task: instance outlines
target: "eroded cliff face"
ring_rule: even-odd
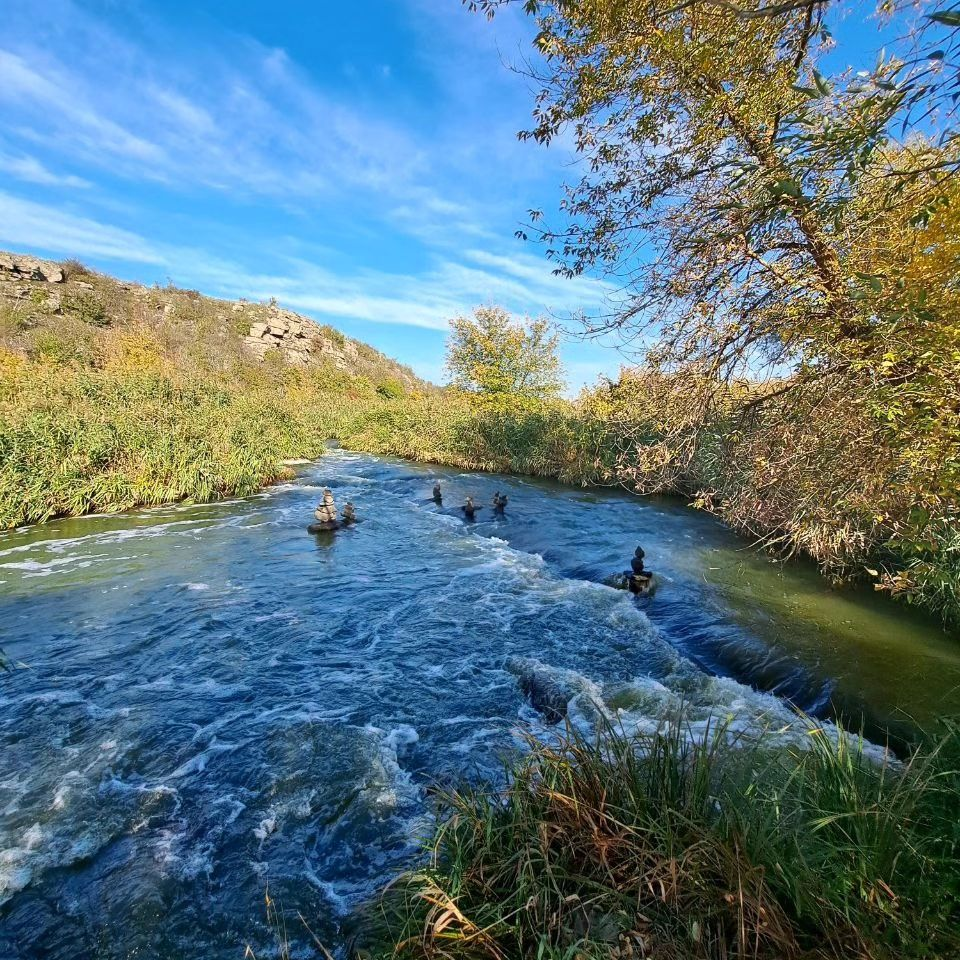
[[[411,370],[364,343],[282,307],[274,301],[263,303],[219,300],[190,290],[128,283],[88,270],[77,263],[59,263],[23,254],[0,252],[0,307],[4,315],[0,338],[6,346],[30,353],[35,331],[86,328],[120,328],[133,324],[146,324],[189,348],[191,337],[211,344],[211,337],[225,358],[232,356],[254,362],[263,361],[272,355],[289,364],[305,368],[331,366],[348,375],[364,376],[377,383],[391,379],[408,390],[429,388]]]

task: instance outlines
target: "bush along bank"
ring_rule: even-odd
[[[370,913],[364,956],[414,958],[657,958],[661,960],[820,960],[952,958],[960,952],[960,833],[955,816],[960,787],[960,754],[955,726],[920,747],[902,763],[878,760],[854,737],[832,735],[808,720],[806,742],[784,748],[771,734],[748,742],[721,724],[692,734],[682,722],[652,734],[632,735],[609,728],[598,739],[571,732],[555,746],[531,741],[529,753],[513,767],[506,788],[468,788],[439,795],[439,822],[426,865],[393,882]]]

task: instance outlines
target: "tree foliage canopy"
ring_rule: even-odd
[[[542,318],[523,322],[516,321],[502,308],[495,306],[477,307],[472,317],[456,317],[451,322],[451,333],[448,341],[446,365],[453,384],[461,389],[492,395],[506,395],[529,399],[542,399],[557,396],[563,388],[562,369],[557,353],[558,338],[548,321]]]
[[[600,272],[619,276],[624,297],[607,315],[588,322],[654,344],[645,352],[648,368],[691,387],[677,395],[687,414],[658,426],[659,442],[633,454],[633,472],[669,482],[664,463],[682,473],[698,422],[723,417],[737,457],[736,437],[767,432],[752,449],[756,462],[725,495],[772,503],[784,489],[793,492],[780,529],[799,530],[814,513],[836,516],[838,538],[861,542],[883,540],[920,568],[933,556],[960,556],[960,144],[953,114],[960,99],[960,7],[948,1],[882,4],[878,16],[897,15],[904,38],[870,70],[829,77],[825,57],[834,44],[826,25],[831,0],[528,0],[523,7],[538,20],[536,80],[540,83],[532,128],[519,135],[543,143],[570,134],[582,159],[579,179],[567,185],[557,226],[543,226],[536,210],[526,231],[545,243],[561,274]],[[729,386],[745,378],[766,386],[744,394],[736,415],[731,411]],[[476,0],[470,5],[493,13],[502,0]]]

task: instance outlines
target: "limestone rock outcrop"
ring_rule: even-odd
[[[269,307],[261,318],[252,323],[244,342],[250,351],[261,358],[271,349],[277,349],[287,362],[307,366],[313,361],[326,358],[341,369],[348,369],[357,352],[357,345],[341,336],[342,343],[337,343],[332,336],[327,336],[319,325],[297,314],[275,307]]]
[[[27,256],[0,252],[0,273],[5,273],[12,279],[37,280],[53,283],[62,283],[65,278],[63,270],[57,263]]]
[[[354,371],[363,366],[362,359],[372,360],[377,356],[372,349],[302,316],[274,305],[258,308],[251,304],[251,312],[255,311],[255,318],[243,343],[249,352],[262,359],[272,350],[277,350],[285,361],[295,365],[308,366],[315,363],[328,363],[344,371]],[[397,366],[395,377],[407,387],[415,387],[418,381],[411,373]],[[365,359],[361,354],[362,349],[373,355]]]

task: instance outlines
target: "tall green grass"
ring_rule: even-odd
[[[386,890],[376,909],[369,956],[415,958],[657,958],[661,960],[920,958],[947,960],[960,955],[960,748],[952,730],[901,763],[876,762],[855,738],[829,736],[811,722],[806,745],[784,748],[769,738],[739,743],[723,725],[691,739],[680,725],[651,735],[631,736],[610,729],[594,740],[572,733],[558,747],[535,743],[513,770],[506,790],[471,788],[439,795],[439,821],[427,867],[405,875]]]
[[[9,296],[10,287],[0,282],[0,529],[62,516],[187,500],[209,500],[247,494],[288,475],[283,459],[318,457],[326,440],[348,431],[350,421],[365,410],[403,399],[411,373],[364,344],[353,343],[347,370],[322,362],[305,369],[289,366],[273,354],[262,364],[246,353],[241,340],[253,321],[272,316],[272,305],[223,303],[186,290],[141,288],[93,273],[76,262],[63,264],[68,280],[62,287],[34,284],[27,298]],[[344,347],[347,339],[328,328],[327,334]]]
[[[364,411],[342,438],[345,444],[359,450],[489,472],[510,472],[557,479],[562,482],[585,485],[603,483],[610,470],[610,452],[605,443],[606,427],[601,422],[581,415],[568,403],[515,400],[497,403],[484,402],[458,391],[449,390],[413,397]]]
[[[0,371],[0,529],[57,517],[189,500],[206,501],[251,493],[291,474],[283,459],[319,457],[328,438],[339,435],[347,419],[375,400],[373,393],[350,398],[300,371],[247,369],[228,377],[187,375],[148,368],[92,369],[72,364],[53,364],[41,360],[20,362]]]

